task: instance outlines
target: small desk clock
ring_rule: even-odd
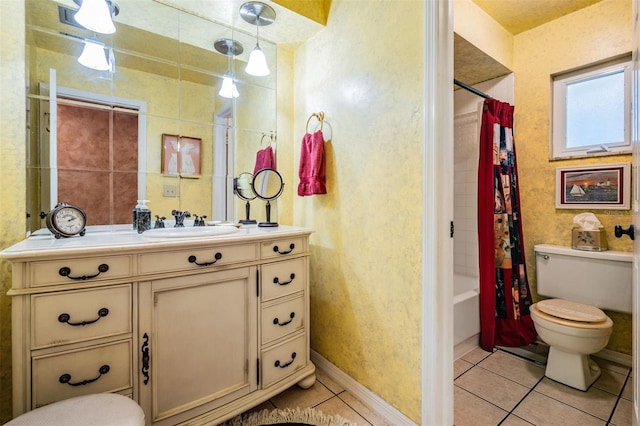
[[[76,206],[63,202],[61,202],[54,207],[46,216],[46,225],[56,238],[65,238],[77,235],[81,236],[85,235],[86,215],[82,209]]]

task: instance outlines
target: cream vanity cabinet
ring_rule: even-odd
[[[282,226],[276,229],[243,228],[232,234],[210,238],[153,239],[130,233],[114,234],[105,239],[97,234],[65,240],[31,238],[4,251],[0,255],[11,260],[13,269],[12,306],[14,415],[62,399],[94,392],[116,392],[130,396],[142,406],[148,424],[215,424],[241,413],[295,384],[309,388],[315,381],[315,368],[309,358],[308,229]]]

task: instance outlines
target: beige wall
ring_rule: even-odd
[[[311,346],[332,363],[415,421],[420,420],[421,304],[421,202],[421,164],[423,120],[422,101],[423,43],[424,25],[422,1],[417,0],[372,2],[333,0],[327,27],[296,50],[294,68],[295,99],[294,130],[296,162],[307,119],[312,112],[324,111],[326,133],[332,140],[326,144],[327,194],[294,199],[294,224],[315,228],[311,239]]]
[[[575,160],[549,161],[550,85],[550,75],[556,73],[592,63],[631,51],[632,22],[632,3],[626,0],[606,0],[592,6],[539,27],[515,36],[514,42],[515,102],[516,107],[515,134],[518,151],[519,174],[527,261],[530,282],[535,298],[535,258],[532,245],[543,243],[567,246],[571,244],[572,217],[585,210],[564,210],[555,208],[555,168],[588,164],[601,164],[631,161],[631,155]],[[629,211],[593,210],[606,228],[609,248],[613,250],[631,251],[632,245],[630,238],[616,239],[613,235],[614,224],[621,224],[626,228],[631,220]],[[616,324],[608,348],[631,355],[631,315],[608,312]]]
[[[0,10],[0,90],[2,101],[0,105],[0,125],[3,130],[0,134],[0,144],[2,155],[0,155],[0,247],[6,247],[23,239],[26,225],[25,206],[26,154],[25,139],[25,49],[24,36],[25,32],[24,3],[20,0],[5,0]],[[10,299],[5,295],[11,286],[10,263],[0,260],[0,424],[11,419],[11,353],[10,349],[11,327]]]

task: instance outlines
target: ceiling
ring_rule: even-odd
[[[603,0],[471,0],[477,5],[510,33],[515,35],[559,18],[563,16],[602,1]]]
[[[514,35],[531,29],[597,3],[603,0],[471,0],[510,33]],[[463,38],[454,33],[454,78],[467,84],[472,85],[508,74],[512,71],[496,61]]]

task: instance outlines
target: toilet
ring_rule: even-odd
[[[130,398],[122,395],[110,393],[100,393],[71,398],[46,405],[25,413],[8,422],[4,426],[85,426],[89,425],[96,426],[145,426],[145,419],[143,411],[139,405]]]
[[[549,347],[545,376],[563,384],[585,391],[601,374],[600,367],[588,356],[606,348],[614,323],[601,309],[627,313],[631,313],[632,269],[633,254],[627,252],[609,251],[598,252],[577,250],[567,247],[548,245],[535,245],[534,250],[536,258],[537,293],[548,298],[530,306],[530,313],[538,335]]]

